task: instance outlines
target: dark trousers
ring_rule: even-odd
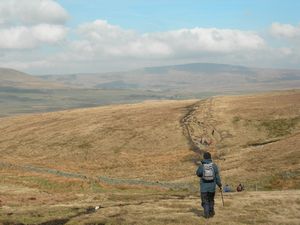
[[[204,210],[204,216],[206,217],[213,216],[214,214],[214,200],[215,192],[201,192],[201,202],[202,202],[201,204]]]

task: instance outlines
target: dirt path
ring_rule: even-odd
[[[190,106],[186,108],[187,112],[185,116],[181,119],[181,125],[183,129],[184,134],[187,139],[190,146],[190,149],[196,153],[201,154],[205,151],[209,150],[210,152],[214,152],[217,144],[221,142],[223,138],[221,133],[218,131],[214,125],[216,122],[213,117],[212,110],[213,112],[213,98],[208,98],[210,99],[201,100]]]
[[[192,123],[194,119],[194,115],[196,111],[200,106],[199,106],[201,102],[196,102],[196,103],[186,108],[187,111],[186,115],[182,118],[180,122],[183,129],[183,133],[187,139],[188,141],[188,143],[191,149],[192,150],[197,153],[201,154],[203,153],[202,151],[195,140],[195,139],[193,135],[193,130],[191,124]]]

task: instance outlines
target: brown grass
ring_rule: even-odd
[[[1,162],[11,163],[20,167],[0,166],[0,224],[9,221],[36,224],[57,219],[67,219],[68,224],[219,224],[299,224],[299,204],[300,173],[299,154],[300,138],[298,118],[300,114],[300,91],[288,91],[254,95],[217,97],[199,102],[195,100],[187,101],[166,101],[73,110],[0,119],[0,144]],[[199,137],[211,139],[212,143],[209,147],[199,146],[212,152],[215,160],[220,167],[223,184],[228,183],[234,188],[238,182],[244,183],[248,192],[225,195],[226,207],[222,208],[219,195],[217,198],[217,216],[209,221],[202,219],[198,195],[198,179],[194,174],[196,167],[192,160],[199,157],[190,150],[180,120],[187,114],[187,107],[195,103],[197,107],[188,128],[196,142]],[[187,184],[190,188],[179,190],[173,190],[166,188],[124,184],[101,184],[94,178],[98,176],[105,176],[109,178],[138,179],[155,182],[167,181],[171,183]],[[62,177],[49,173],[37,173],[22,169],[24,165],[54,169],[87,175],[88,179],[79,179]],[[101,205],[101,210],[86,214],[86,210],[95,205]],[[284,121],[279,133],[273,122]],[[283,190],[281,191],[263,192],[262,190]],[[270,136],[275,129],[277,133]]]
[[[203,101],[196,112],[195,117],[198,123],[207,124],[203,130],[203,125],[193,124],[194,136],[206,136],[206,138],[213,140],[213,144],[207,149],[213,152],[221,169],[224,182],[228,183],[234,186],[240,182],[247,184],[249,188],[253,190],[258,186],[259,189],[273,189],[300,188],[300,163],[299,165],[300,153],[298,150],[300,145],[300,124],[298,118],[300,114],[300,91],[290,91],[244,96],[233,96],[217,97]],[[274,126],[263,125],[267,121]],[[215,134],[211,135],[212,128],[215,130]],[[276,135],[270,135],[273,131]]]
[[[180,120],[187,112],[186,107],[197,101],[164,101],[84,109],[6,118],[0,120],[0,150],[2,157],[2,161],[20,165],[32,165],[79,173],[91,176],[104,176],[118,178],[135,178],[153,181],[164,181],[194,182],[194,172],[196,168],[191,160],[197,156],[189,150]],[[299,188],[299,150],[299,123],[292,118],[298,118],[300,114],[300,91],[288,91],[256,95],[217,97],[200,102],[194,116],[196,121],[191,125],[195,137],[204,135],[212,139],[213,143],[208,150],[213,152],[221,169],[224,181],[234,185],[239,181],[248,183],[252,187],[258,184],[262,188],[291,188]],[[270,140],[269,131],[263,127],[257,127],[264,121],[271,121],[279,119],[294,120],[293,125],[287,128],[289,132],[284,136],[276,136],[276,142],[264,145],[258,145]],[[288,183],[280,182],[283,176],[288,176]],[[216,130],[215,134],[211,135],[211,129]]]
[[[14,205],[7,206],[0,209],[0,223],[6,221],[10,221],[35,224],[56,219],[66,220],[66,224],[143,224],[148,225],[155,224],[235,224],[284,224],[288,225],[299,224],[300,221],[299,212],[300,191],[273,191],[271,192],[254,192],[234,193],[224,194],[225,207],[222,206],[220,194],[217,194],[215,202],[216,214],[214,218],[207,220],[203,218],[203,212],[200,206],[200,201],[198,196],[189,195],[180,197],[176,195],[142,194],[133,193],[129,194],[118,194],[98,195],[91,195],[87,198],[79,197],[77,201],[65,199],[64,203],[46,204],[39,206],[32,203],[22,210],[18,206]],[[92,210],[96,205],[100,206],[99,211]],[[91,209],[89,213],[86,212]]]
[[[193,170],[193,166],[190,162],[181,160],[192,153],[188,149],[187,142],[182,133],[182,129],[179,121],[185,111],[185,107],[194,101],[167,101],[165,102],[153,102],[138,104],[75,110],[4,119],[0,123],[0,150],[4,160],[18,164],[30,164],[54,168],[67,171],[75,171],[88,174],[110,176],[124,178],[142,178],[154,180],[165,179],[172,180],[186,176],[189,170]]]

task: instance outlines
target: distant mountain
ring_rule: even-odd
[[[300,89],[300,70],[261,69],[222,64],[200,63],[143,68],[136,70],[122,72],[91,74],[52,75],[34,76],[11,69],[0,69],[0,103],[2,107],[0,109],[0,117],[27,113],[57,111],[57,110],[104,105],[126,103],[141,102],[146,100],[169,99],[174,100],[204,98],[210,96],[257,92],[274,90],[295,89]]]
[[[12,69],[4,68],[0,68],[0,88],[5,90],[10,89],[18,88],[31,89],[45,89],[58,88],[62,88],[64,85],[60,83],[56,83],[51,81],[46,81],[36,76],[32,76],[28,74]]]
[[[188,92],[192,93],[199,92],[213,92],[240,91],[259,91],[279,89],[300,88],[300,70],[276,69],[268,69],[252,68],[241,66],[223,64],[205,63],[193,63],[191,64],[176,65],[156,67],[149,67],[137,70],[121,72],[90,74],[54,75],[41,76],[42,79],[55,82],[60,82],[66,85],[88,88],[113,89],[136,89],[156,91],[183,92]]]
[[[189,72],[193,73],[202,72],[212,73],[223,72],[227,71],[228,72],[244,72],[248,70],[249,70],[249,68],[242,66],[231,65],[225,64],[205,63],[192,63],[190,64],[173,65],[169,66],[153,67],[148,67],[144,68],[145,73],[146,72],[153,73],[164,73],[170,71],[170,70],[179,71]]]

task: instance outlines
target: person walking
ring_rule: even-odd
[[[241,192],[244,191],[244,186],[240,183],[237,187],[237,189],[236,187],[237,192]]]
[[[225,191],[223,192],[232,192],[232,191],[229,185],[227,184],[226,184],[223,190]]]
[[[203,160],[201,165],[197,168],[196,175],[201,178],[200,180],[201,204],[204,210],[204,217],[207,218],[213,217],[215,215],[214,206],[214,201],[216,185],[222,190],[221,178],[220,178],[218,166],[214,163],[212,162],[211,155],[209,152],[204,152],[203,156],[204,160]]]

